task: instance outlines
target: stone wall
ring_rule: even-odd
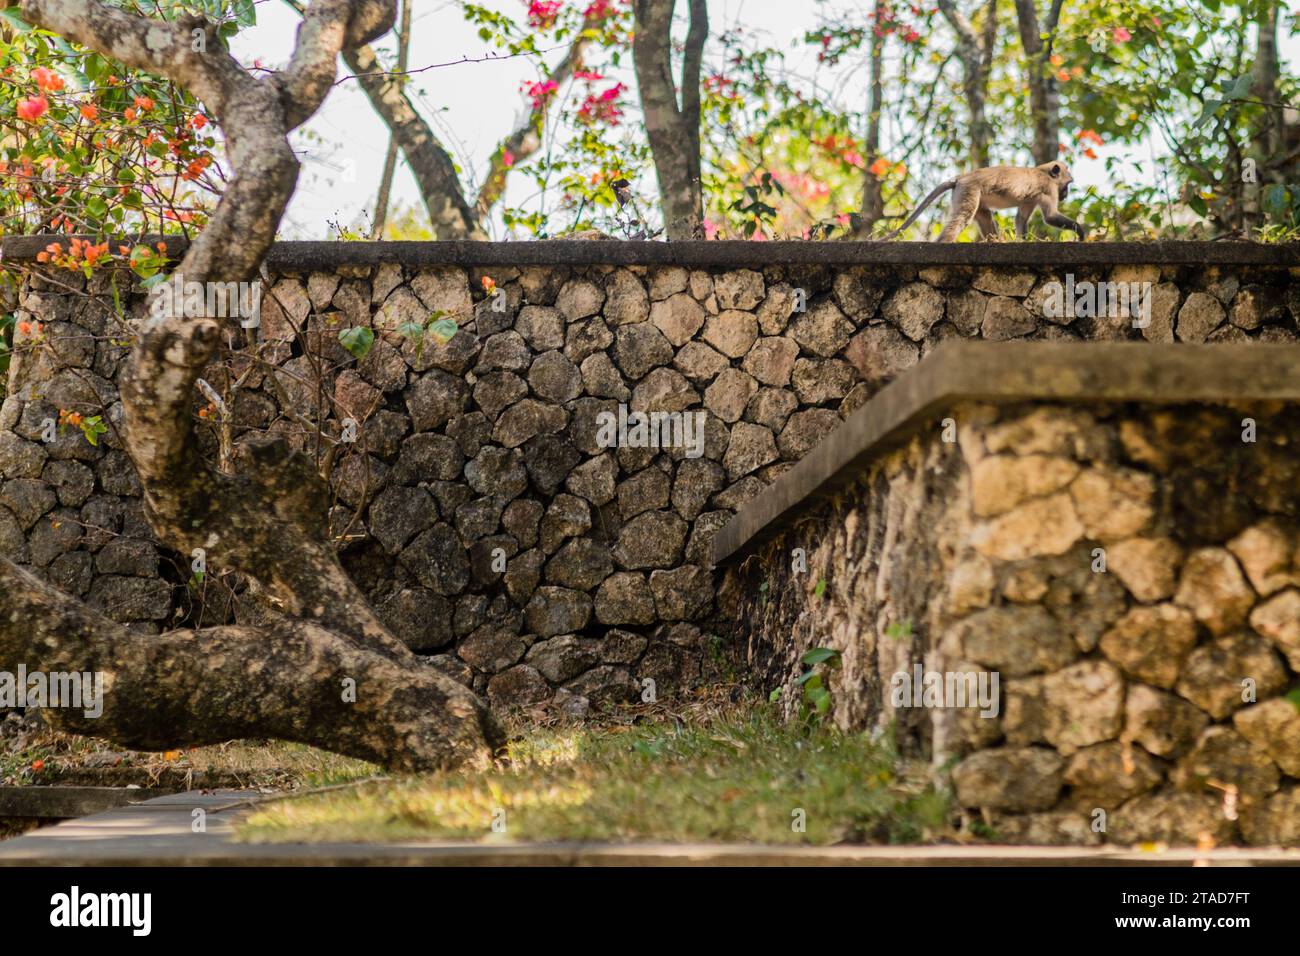
[[[648,677],[662,694],[696,680],[725,644],[708,549],[716,529],[889,381],[948,338],[1296,342],[1300,297],[1286,267],[1142,263],[1115,268],[937,263],[844,264],[850,244],[828,244],[835,265],[746,244],[647,244],[659,259],[684,247],[707,251],[688,266],[628,262],[623,243],[587,242],[553,264],[477,266],[537,258],[537,244],[479,246],[432,263],[422,247],[388,254],[384,246],[335,244],[274,254],[259,329],[230,329],[222,364],[204,375],[221,401],[203,409],[198,428],[214,465],[229,459],[229,448],[269,433],[285,435],[321,460],[338,495],[331,519],[345,563],[408,645],[503,705],[554,704],[574,712],[640,694]],[[31,271],[21,296],[19,320],[41,324],[20,338],[0,419],[0,548],[115,617],[144,630],[237,619],[250,603],[245,583],[212,567],[201,582],[192,578],[189,558],[156,545],[141,515],[138,482],[120,445],[117,387],[135,324],[147,313],[145,295],[117,277],[125,319],[117,316],[109,276]],[[1154,282],[1152,323],[1136,330],[1129,319],[1048,318],[1043,311],[1044,284],[1071,271],[1076,277]],[[704,411],[707,423],[703,456],[688,459],[682,449],[600,448],[596,416],[622,404],[634,411]],[[111,428],[94,447],[72,426],[45,442],[42,425],[63,411],[102,416]],[[418,342],[400,329],[437,311],[455,317],[461,329],[449,343]],[[374,348],[359,362],[339,343],[338,332],[357,325],[376,329]],[[747,255],[750,269],[708,263],[711,250],[731,247],[724,258]],[[339,443],[345,418],[358,422],[353,441]]]
[[[1005,842],[1084,844],[1139,841],[1300,844],[1300,703],[1287,696],[1300,682],[1300,453],[1294,442],[1300,410],[1296,402],[1180,405],[1024,403],[1005,405],[962,403],[936,414],[904,446],[882,454],[831,502],[804,510],[799,519],[730,569],[722,600],[749,625],[748,662],[765,687],[780,687],[790,715],[805,706],[797,678],[811,669],[800,658],[814,646],[838,650],[838,666],[823,666],[837,724],[894,733],[903,749],[923,753],[950,774],[957,803]],[[995,714],[894,695],[913,683],[919,673],[999,675]],[[1243,418],[1254,421],[1256,441],[1243,440]],[[953,425],[955,441],[943,441],[944,418]]]

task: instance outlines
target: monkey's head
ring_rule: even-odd
[[[1069,185],[1072,181],[1073,177],[1065,164],[1060,162],[1051,162],[1040,165],[1038,168],[1048,174],[1058,187],[1058,200],[1064,200],[1068,194]]]

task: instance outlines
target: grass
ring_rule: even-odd
[[[662,714],[650,721],[598,726],[535,728],[517,737],[496,770],[472,776],[455,773],[378,780],[272,802],[242,822],[238,839],[250,842],[392,841],[416,839],[518,840],[685,841],[829,844],[843,842],[914,842],[948,837],[949,795],[933,788],[928,768],[899,760],[887,742],[817,724],[781,723],[773,706],[749,706],[680,719]]]

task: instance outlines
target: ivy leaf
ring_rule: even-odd
[[[359,360],[363,359],[368,353],[373,345],[375,336],[372,329],[364,327],[352,327],[339,332],[339,341],[351,354]]]

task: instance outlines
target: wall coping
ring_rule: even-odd
[[[624,265],[750,268],[771,265],[844,267],[862,265],[1056,267],[1134,265],[1300,267],[1300,243],[1268,244],[1234,241],[1064,242],[953,243],[858,241],[692,241],[540,240],[512,242],[449,241],[419,242],[286,241],[273,244],[265,264],[272,273],[326,271],[342,266],[371,266],[389,262],[417,268],[437,266],[491,267]],[[52,241],[69,242],[67,235],[5,236],[0,244],[0,261],[31,262]],[[182,255],[189,241],[177,236],[148,236],[138,239],[149,244],[164,238],[172,254]],[[114,239],[111,246],[138,240]]]
[[[795,466],[742,507],[714,537],[713,556],[716,566],[734,560],[781,531],[856,478],[873,458],[900,444],[943,410],[964,401],[1003,403],[1038,400],[1088,403],[1143,402],[1160,405],[1251,401],[1300,401],[1300,346],[1249,343],[1204,345],[1135,343],[1005,342],[947,342],[885,387],[805,455]]]

